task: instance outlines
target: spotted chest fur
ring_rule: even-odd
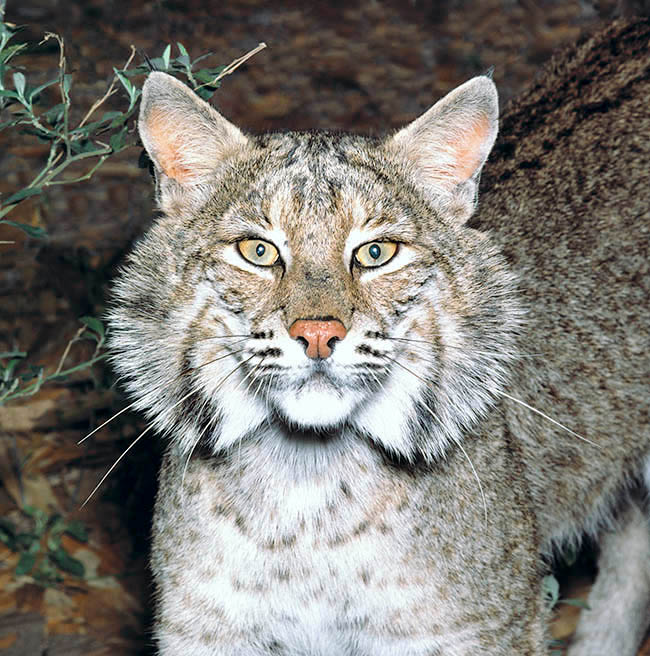
[[[496,645],[490,628],[501,623],[504,609],[495,599],[487,603],[490,581],[472,581],[466,571],[488,565],[514,576],[523,590],[537,574],[534,561],[518,543],[528,519],[521,514],[518,530],[493,526],[483,538],[452,546],[447,543],[448,513],[464,525],[463,532],[470,534],[477,508],[466,500],[476,492],[476,480],[462,455],[441,467],[417,466],[397,468],[380,452],[354,435],[329,436],[317,445],[304,435],[260,432],[233,459],[193,458],[183,476],[183,459],[168,454],[163,471],[154,527],[155,541],[153,567],[168,584],[161,591],[160,605],[165,609],[157,628],[162,652],[181,653],[190,649],[196,654],[305,654],[336,656],[387,654],[418,656],[479,651],[491,645],[495,653],[507,653],[509,638]],[[506,461],[497,444],[491,466],[503,476],[511,476],[503,468]],[[457,601],[476,596],[485,599],[481,613]],[[299,450],[303,468],[287,464],[287,454]],[[518,505],[519,483],[512,481],[512,505]],[[266,439],[276,444],[291,440],[288,448],[268,447]],[[522,621],[506,610],[509,623]],[[530,641],[538,629],[525,628]],[[499,490],[484,489],[490,500]],[[179,553],[178,538],[183,535],[183,549]]]

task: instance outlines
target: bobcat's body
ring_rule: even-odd
[[[154,523],[153,569],[158,588],[157,639],[163,656],[191,653],[200,656],[444,656],[545,654],[547,611],[540,596],[541,554],[588,531],[598,534],[608,520],[601,576],[571,654],[633,654],[648,621],[650,538],[635,486],[641,483],[650,447],[648,420],[648,285],[650,121],[647,111],[650,27],[619,25],[575,50],[506,115],[479,211],[472,216],[479,174],[496,135],[496,97],[491,80],[479,77],[458,88],[407,128],[385,140],[302,132],[249,138],[162,73],[149,77],[143,99],[140,134],[156,166],[162,216],[136,250],[116,287],[117,303],[111,315],[117,366],[139,406],[171,440],[163,465]],[[607,603],[611,596],[632,610],[615,622]]]
[[[629,483],[630,472],[640,473],[650,444],[650,116],[647,100],[650,89],[650,33],[646,23],[611,29],[586,42],[571,57],[555,58],[548,68],[553,87],[539,83],[510,106],[500,125],[502,137],[485,172],[486,193],[469,225],[489,232],[519,276],[519,294],[528,309],[525,348],[532,356],[520,359],[512,393],[598,445],[594,447],[515,404],[507,403],[508,424],[520,441],[542,534],[558,541],[598,525],[597,519]]]

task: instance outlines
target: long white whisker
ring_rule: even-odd
[[[111,417],[100,425],[94,429],[84,437],[77,442],[78,445],[82,444],[86,440],[98,431],[116,418],[136,405],[138,401],[135,401],[122,409],[116,413]]]
[[[268,378],[266,389],[263,388],[263,395],[265,399],[267,407],[271,406],[270,405],[270,395],[271,387],[278,372],[272,372]],[[267,425],[271,430],[271,413],[267,411],[267,415],[266,419],[267,421]]]
[[[88,502],[110,474],[117,466],[126,455],[153,426],[153,423],[135,439],[123,452],[104,475],[83,503],[81,504],[80,509],[83,509]]]
[[[98,426],[77,442],[77,446],[81,444],[105,426],[122,414],[137,405],[138,401],[136,400],[120,410],[107,420]],[[179,378],[185,375],[191,371],[195,370],[213,363],[221,359],[224,359],[230,355],[234,355],[242,352],[246,349],[242,349],[234,352],[230,352],[225,355],[198,366],[199,367],[193,367],[184,371],[179,374]],[[227,349],[225,347],[219,351]],[[247,340],[239,340],[243,342]]]
[[[385,387],[383,383],[372,369],[368,370],[371,375],[377,383],[380,389],[380,390],[385,391]]]
[[[248,341],[249,337],[241,335],[235,335],[233,336],[213,336],[195,339],[194,338],[193,343],[197,343],[202,342],[214,340],[218,339],[235,338],[243,337],[243,339],[239,339],[233,343],[229,343],[228,346],[233,346],[240,343]]]
[[[196,371],[216,362],[226,358],[230,356],[236,355],[240,353],[245,352],[246,349],[239,349],[239,350],[226,353],[226,355],[221,356],[196,366],[190,367],[180,374],[185,375],[192,371]],[[222,348],[217,352],[220,352],[227,349],[227,347]]]
[[[127,448],[118,458],[115,462],[104,475],[83,503],[81,504],[80,509],[84,507],[106,479],[124,457],[139,440],[155,426],[152,422]],[[200,391],[198,388],[185,395],[178,401],[166,410],[164,414],[168,414],[172,410],[192,395]]]
[[[240,381],[235,389],[237,389],[247,378],[252,377],[249,383],[244,391],[247,394],[250,389],[251,385],[255,382],[256,379],[254,375],[255,373],[260,367],[266,358],[268,356],[262,356],[262,358],[258,364]]]
[[[461,441],[455,441],[456,445],[460,448],[467,460],[471,468],[478,485],[482,500],[484,512],[484,519],[486,526],[488,522],[488,512],[486,499],[480,479],[472,461],[464,448]]]
[[[570,434],[583,441],[599,448],[602,448],[602,446],[577,433],[561,423],[534,407],[525,402],[510,395],[504,392],[496,390],[496,393],[517,403],[537,414],[541,416],[550,422],[556,425]]]
[[[401,363],[396,359],[384,354],[383,357],[391,361],[400,367],[420,380],[428,386],[430,385],[430,382],[426,380],[422,377]]]

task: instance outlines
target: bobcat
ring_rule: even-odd
[[[601,570],[569,654],[633,656],[644,634],[650,599],[650,538],[643,496],[650,477],[648,263],[650,200],[650,25],[618,23],[557,59],[501,119],[502,134],[484,174],[481,207],[475,211],[479,176],[497,136],[498,98],[491,78],[478,76],[451,92],[411,124],[383,139],[317,132],[246,135],[174,78],[154,71],[144,86],[139,125],[141,138],[155,166],[160,217],[136,247],[115,285],[110,321],[114,364],[151,427],[168,436],[154,518],[152,566],[157,588],[156,641],[163,656],[421,656],[546,654],[548,611],[540,589],[545,560],[557,545],[578,541],[585,531],[602,539]]]

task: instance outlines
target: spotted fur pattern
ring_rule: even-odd
[[[141,137],[156,167],[160,216],[132,253],[116,283],[110,320],[114,363],[137,406],[169,441],[156,508],[152,562],[158,593],[156,636],[163,655],[420,656],[546,654],[546,612],[540,593],[541,553],[589,528],[596,536],[607,517],[610,531],[638,536],[639,513],[623,512],[626,486],[638,479],[649,445],[647,406],[639,402],[648,380],[647,299],[635,286],[647,281],[649,122],[639,103],[647,91],[648,51],[631,64],[608,44],[648,38],[648,25],[622,26],[576,49],[567,68],[555,63],[541,83],[503,120],[517,140],[501,140],[480,212],[474,214],[478,178],[496,136],[497,108],[494,84],[484,76],[459,87],[409,126],[385,139],[314,132],[246,136],[168,75],[153,73],[145,84],[140,121]],[[338,319],[348,332],[326,359],[311,359],[287,330],[296,320]],[[356,249],[370,242],[398,243],[396,255],[382,267],[364,269],[355,259]],[[278,264],[263,268],[244,259],[236,244],[258,238],[278,249]],[[617,89],[625,89],[620,101],[591,112],[592,122],[567,122]],[[609,77],[578,78],[587,61],[612,68]],[[605,169],[623,158],[631,163],[634,177]],[[601,279],[597,267],[606,263],[621,279]],[[593,99],[569,92],[590,83]],[[635,530],[623,528],[627,517],[634,517]]]

